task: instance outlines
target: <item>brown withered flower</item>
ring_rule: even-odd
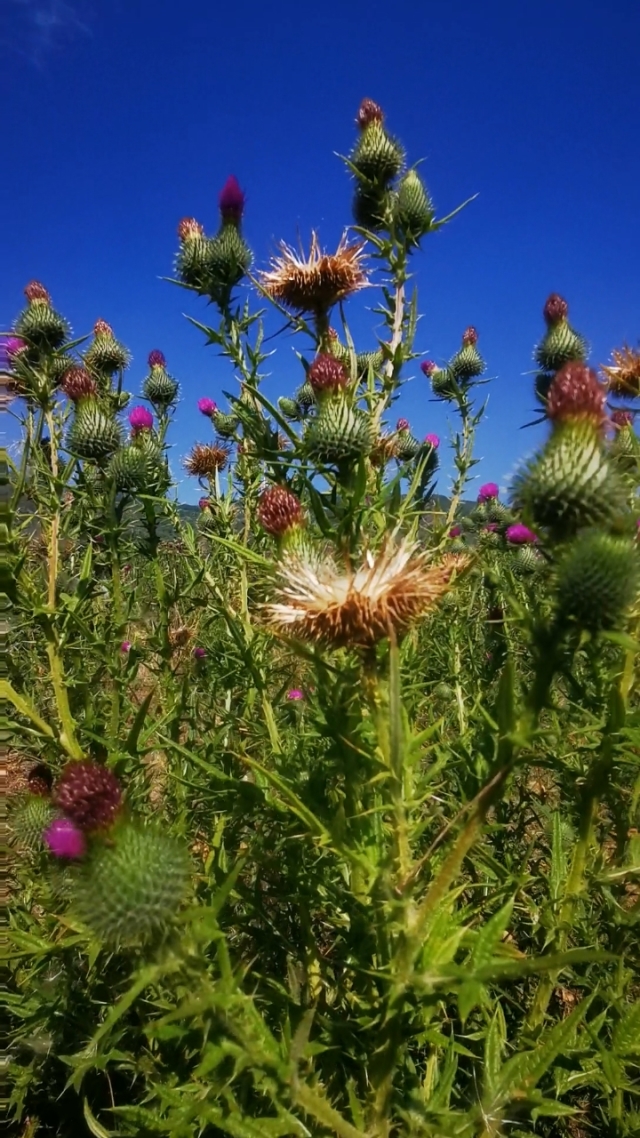
[[[333,562],[313,563],[303,557],[290,557],[280,566],[278,599],[265,607],[267,619],[274,628],[287,635],[326,644],[331,647],[369,648],[393,632],[399,636],[422,614],[433,606],[448,589],[455,573],[466,567],[469,559],[464,556],[448,555],[435,565],[410,542],[404,541],[397,545],[390,544],[376,555],[369,552],[361,566],[355,571],[340,571]]]
[[[225,468],[229,457],[229,450],[221,445],[215,444],[196,444],[191,452],[187,457],[184,464],[187,471],[190,475],[198,477],[207,477]]]
[[[295,312],[304,313],[326,312],[339,301],[368,286],[368,279],[363,266],[364,256],[363,252],[364,242],[348,243],[345,233],[335,253],[327,254],[321,250],[316,233],[312,232],[310,253],[306,258],[284,243],[280,245],[281,255],[272,259],[271,268],[259,275],[259,283],[267,295]]]
[[[625,345],[622,349],[615,349],[612,353],[612,365],[606,366],[602,365],[601,370],[607,382],[609,391],[616,394],[636,396],[640,394],[640,350],[635,350]]]

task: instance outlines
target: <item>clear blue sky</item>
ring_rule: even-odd
[[[228,173],[235,173],[248,194],[245,232],[261,267],[282,238],[292,241],[317,226],[324,244],[333,245],[350,219],[350,181],[334,152],[347,153],[355,134],[354,115],[365,94],[384,105],[390,129],[402,138],[411,160],[426,159],[421,168],[441,215],[475,192],[480,198],[416,256],[422,313],[417,348],[440,361],[456,348],[465,325],[476,324],[492,376],[488,422],[479,439],[480,477],[505,483],[517,460],[536,440],[536,432],[517,429],[530,417],[532,348],[542,332],[541,308],[549,291],[560,291],[570,302],[572,321],[592,342],[594,361],[605,362],[613,346],[640,338],[640,65],[640,4],[636,1],[466,0],[306,4],[289,0],[221,4],[200,0],[2,0],[0,17],[2,141],[0,328],[7,328],[22,305],[21,289],[29,278],[42,279],[78,334],[88,331],[97,316],[107,319],[135,355],[128,386],[137,393],[150,347],[163,349],[184,393],[174,432],[173,471],[195,438],[207,439],[209,427],[195,409],[197,397],[234,389],[226,367],[181,316],[186,311],[207,320],[206,305],[158,278],[171,272],[179,218],[195,214],[210,231],[217,225],[216,196]],[[446,436],[447,412],[428,401],[427,387],[417,368],[399,408],[420,434],[433,430]],[[281,339],[268,394],[289,394],[299,378],[289,340]],[[373,332],[358,318],[358,348],[374,347]],[[198,488],[187,481],[179,488],[182,500],[196,500]]]

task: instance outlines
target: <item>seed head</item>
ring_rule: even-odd
[[[369,553],[360,569],[341,572],[330,560],[319,565],[302,557],[289,559],[281,564],[278,600],[267,606],[268,621],[281,632],[297,638],[326,643],[332,647],[368,648],[393,632],[399,636],[424,612],[433,606],[448,589],[455,571],[464,568],[468,562],[466,557],[447,556],[437,565],[430,565],[413,544],[406,541],[395,547],[390,545],[377,555]]]
[[[478,495],[478,502],[481,504],[499,498],[499,486],[495,483],[491,482],[481,485]]]
[[[221,445],[215,444],[196,444],[191,453],[185,461],[185,468],[190,475],[198,477],[206,477],[212,475],[217,471],[222,471],[226,466],[229,456],[229,450]]]
[[[548,418],[553,422],[564,422],[568,420],[587,419],[600,428],[606,420],[606,411],[605,406],[606,390],[599,381],[595,372],[579,361],[570,361],[563,366],[554,378],[549,390],[546,407]]]
[[[85,398],[95,397],[98,392],[98,387],[96,382],[86,369],[81,367],[72,367],[63,374],[61,387],[68,398],[75,402]]]
[[[335,254],[324,254],[320,248],[317,235],[313,232],[308,258],[298,254],[284,243],[280,244],[281,255],[272,259],[271,268],[259,276],[261,286],[267,295],[294,311],[311,313],[326,312],[335,304],[367,286],[368,282],[366,273],[363,267],[363,242],[348,243],[344,235]]]
[[[55,857],[66,860],[77,859],[83,856],[86,851],[86,838],[81,829],[69,818],[55,818],[43,833],[43,840]]]
[[[166,365],[166,359],[161,350],[154,349],[149,353],[148,360],[148,365],[150,368],[159,367],[164,368]]]
[[[178,235],[181,242],[185,243],[204,234],[204,228],[195,218],[184,218],[179,223],[177,229]]]
[[[297,496],[284,486],[271,486],[263,492],[259,500],[257,512],[258,521],[268,534],[279,537],[286,533],[293,528],[303,524],[304,516],[302,506]]]
[[[372,100],[368,98],[364,98],[361,103],[357,114],[356,121],[357,126],[363,131],[370,123],[375,122],[382,123],[384,120],[384,114],[382,108]]]
[[[556,293],[552,293],[547,299],[543,309],[543,315],[546,323],[550,326],[558,323],[562,320],[567,318],[568,314],[568,305],[565,299]]]
[[[39,281],[30,281],[24,289],[24,294],[30,304],[37,302],[41,302],[51,305],[51,297],[47,289]]]
[[[230,175],[227,180],[219,196],[219,207],[221,215],[224,221],[236,224],[241,220],[243,214],[245,202],[245,196],[235,176]]]
[[[54,793],[54,801],[59,808],[83,830],[92,831],[108,825],[113,821],[121,806],[122,793],[119,781],[111,770],[91,760],[82,760],[69,762],[63,771]]]
[[[613,365],[601,367],[601,369],[607,381],[609,390],[613,393],[621,395],[630,395],[637,396],[640,392],[640,351],[625,346],[621,349],[617,349],[612,352]]]
[[[348,385],[349,379],[347,372],[343,364],[333,355],[329,353],[320,353],[314,360],[307,373],[307,380],[315,393],[333,392],[343,389]]]

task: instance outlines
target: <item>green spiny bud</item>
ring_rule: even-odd
[[[48,291],[39,282],[31,281],[24,290],[29,303],[18,318],[15,325],[15,333],[38,351],[48,352],[60,347],[69,336],[71,330],[66,320],[53,309]]]
[[[214,427],[218,434],[224,438],[230,438],[234,436],[239,424],[239,419],[237,415],[233,414],[226,414],[216,409],[211,416]]]
[[[12,808],[9,820],[10,829],[17,845],[34,850],[44,848],[42,837],[44,831],[59,813],[52,804],[51,800],[40,795],[28,794],[16,801]]]
[[[455,399],[457,392],[457,387],[454,374],[448,367],[446,368],[437,368],[430,373],[430,379],[433,392],[439,398],[446,400],[451,400]]]
[[[300,418],[300,414],[298,404],[296,400],[286,397],[280,397],[278,400],[278,406],[284,417],[294,422]]]
[[[116,340],[109,324],[105,321],[100,319],[94,324],[94,339],[84,356],[85,365],[95,374],[100,377],[108,378],[127,367],[130,361],[130,354],[123,344]]]
[[[178,226],[178,234],[180,241],[180,249],[176,259],[176,272],[181,281],[191,287],[203,292],[205,288],[207,275],[207,261],[209,249],[209,243],[204,233],[203,227],[194,218],[184,218]]]
[[[251,265],[252,257],[250,250],[235,224],[229,223],[223,225],[217,235],[208,241],[206,266],[207,274],[207,291],[217,303],[226,303],[232,289],[246,274]]]
[[[468,327],[463,334],[461,348],[452,358],[447,368],[456,379],[466,382],[482,374],[486,366],[476,346],[478,337],[477,331],[472,327]]]
[[[344,398],[336,398],[325,401],[318,416],[309,423],[304,439],[307,452],[311,458],[324,463],[336,464],[355,459],[370,453],[374,442],[374,432],[370,419],[361,412],[350,407]]]
[[[612,630],[622,626],[627,612],[636,599],[640,580],[640,557],[632,541],[600,532],[585,532],[570,546],[558,569],[557,603],[559,616],[562,621],[575,621],[580,627],[593,632]]]
[[[518,548],[514,554],[512,560],[512,567],[515,574],[519,576],[529,576],[540,571],[546,564],[545,560],[539,552],[531,545],[525,545]]]
[[[174,403],[178,394],[179,384],[166,370],[164,365],[152,365],[150,372],[143,383],[143,395],[156,409],[165,410]]]
[[[515,507],[524,514],[537,526],[547,526],[558,540],[566,537],[587,526],[612,523],[623,512],[625,501],[625,490],[606,455],[598,431],[589,420],[581,420],[557,426],[541,452],[516,479],[512,496]]]
[[[381,370],[384,362],[384,353],[380,349],[375,351],[358,354],[356,358],[357,372],[358,378],[367,378],[370,370],[375,374]]]
[[[396,222],[405,232],[409,238],[417,241],[430,230],[434,215],[433,205],[419,176],[415,170],[409,170],[400,181],[397,191],[394,208],[394,214]]]
[[[420,442],[414,437],[409,428],[397,430],[395,438],[395,452],[396,456],[400,461],[405,462],[415,458],[421,448]]]
[[[313,389],[309,383],[306,382],[300,386],[295,395],[296,402],[304,409],[310,408],[315,402],[315,397]]]
[[[365,229],[375,232],[385,228],[387,223],[387,215],[390,211],[393,200],[392,192],[358,185],[355,191],[352,203],[352,212],[355,224]]]
[[[565,300],[556,294],[552,294],[547,300],[543,313],[547,326],[547,332],[535,351],[535,360],[546,372],[556,372],[567,362],[575,360],[584,360],[587,354],[587,344],[584,338],[573,329],[568,322],[568,306]]]
[[[84,459],[100,461],[110,457],[119,447],[121,440],[121,430],[117,421],[103,410],[96,402],[85,400],[78,405],[67,435],[67,448],[71,454]]]
[[[383,185],[392,180],[401,170],[404,159],[404,151],[399,142],[388,134],[381,120],[372,118],[364,127],[350,157],[350,161],[360,176],[370,182]]]
[[[109,464],[108,473],[113,480],[118,491],[123,492],[133,492],[145,490],[147,475],[145,455],[141,449],[130,445],[120,449],[114,454]]]
[[[185,898],[189,884],[190,868],[188,852],[179,842],[159,828],[125,823],[110,833],[108,840],[95,843],[88,856],[77,869],[73,904],[79,918],[101,938],[112,943],[145,940],[164,927],[171,919]]]

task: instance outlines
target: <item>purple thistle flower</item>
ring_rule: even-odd
[[[425,442],[429,445],[435,450],[437,450],[440,444],[440,438],[436,434],[430,433],[425,436]]]
[[[166,359],[162,351],[155,349],[149,353],[148,360],[148,364],[150,368],[156,367],[160,367],[164,368],[166,365]]]
[[[3,345],[7,354],[11,358],[27,348],[28,346],[25,340],[17,336],[9,336],[4,341]]]
[[[55,818],[43,833],[43,840],[49,847],[54,856],[63,859],[76,859],[82,857],[86,850],[86,840],[84,834],[70,818]]]
[[[498,531],[499,527],[498,523],[489,523],[482,528],[484,532],[494,533]]]
[[[192,655],[195,660],[201,660],[205,658],[207,654],[205,648],[200,646],[196,646],[193,650]]]
[[[421,370],[425,376],[430,377],[438,368],[437,364],[432,360],[424,360],[420,365]]]
[[[134,435],[145,430],[150,430],[153,426],[153,415],[148,409],[142,406],[138,406],[133,408],[129,414],[128,419]]]
[[[241,219],[243,214],[245,202],[245,196],[235,176],[230,175],[219,195],[218,204],[223,221],[237,224]]]
[[[454,525],[449,531],[449,537],[454,539],[460,537],[462,533],[462,527],[459,525]]]
[[[131,651],[132,645],[131,641],[126,640],[121,643],[120,650],[123,655],[127,655]]]
[[[409,421],[405,418],[399,418],[396,425],[396,431],[407,431],[410,429],[410,425]]]
[[[505,536],[508,542],[515,545],[525,545],[537,543],[538,539],[537,535],[522,523],[515,523],[507,528]]]
[[[210,418],[217,409],[217,405],[213,400],[208,397],[203,397],[198,400],[198,410],[204,415]]]
[[[210,504],[210,499],[207,497],[201,497],[198,502],[199,510],[203,511],[209,508]]]
[[[299,689],[290,689],[287,693],[287,699],[293,701],[297,701],[304,700],[305,697],[303,692]]]
[[[481,504],[491,500],[498,499],[499,495],[499,486],[495,483],[491,482],[482,485],[479,491],[477,500]]]

